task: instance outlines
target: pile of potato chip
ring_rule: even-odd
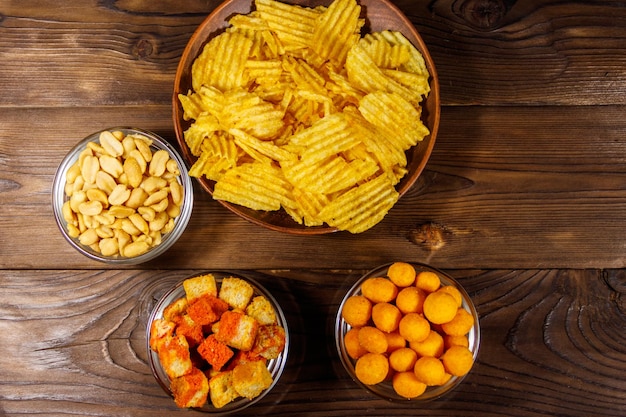
[[[354,233],[364,232],[381,221],[400,196],[394,187],[407,172],[406,151],[420,142],[430,132],[421,120],[421,103],[430,91],[429,74],[422,55],[399,31],[385,31],[361,35],[364,20],[356,0],[336,0],[327,7],[310,8],[286,4],[273,0],[255,0],[255,11],[231,17],[227,30],[209,41],[192,65],[192,90],[179,96],[185,119],[194,121],[184,133],[185,142],[197,160],[190,170],[190,175],[216,181],[212,197],[256,210],[271,211],[283,209],[298,223],[307,226],[327,225]]]

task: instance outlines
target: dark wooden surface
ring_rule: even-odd
[[[155,131],[174,143],[170,98],[177,61],[193,31],[219,1],[70,0],[62,2],[0,0],[0,415],[67,415],[130,416],[191,415],[178,409],[155,382],[146,363],[145,322],[156,297],[172,283],[202,269],[244,270],[269,287],[283,306],[294,337],[285,375],[268,397],[241,415],[397,416],[622,416],[626,414],[626,8],[623,2],[475,0],[393,1],[412,21],[428,45],[439,72],[443,105],[439,136],[425,173],[378,226],[360,235],[290,236],[262,229],[232,215],[197,187],[192,219],[182,239],[161,258],[138,267],[113,268],[88,260],[69,246],[60,235],[52,215],[50,191],[55,168],[74,143],[91,132],[114,125],[130,125]],[[482,328],[482,344],[477,363],[463,384],[445,398],[425,404],[389,404],[363,391],[344,373],[333,346],[332,325],[342,293],[366,270],[394,260],[422,261],[445,270],[461,281],[477,305]]]

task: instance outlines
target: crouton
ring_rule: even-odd
[[[226,302],[210,294],[206,294],[194,299],[189,305],[187,312],[193,321],[201,325],[209,325],[218,321],[223,313],[228,310],[229,306]]]
[[[227,362],[233,357],[234,353],[225,343],[218,341],[214,335],[210,335],[199,345],[197,351],[216,371],[220,371]]]
[[[244,310],[250,301],[254,293],[254,289],[249,283],[242,279],[234,277],[223,278],[219,292],[219,298],[227,302],[232,308],[237,309]]]
[[[238,311],[228,311],[223,313],[221,319],[213,327],[213,331],[217,340],[222,342],[233,348],[248,351],[252,349],[257,333],[259,325],[255,319]]]
[[[159,346],[167,337],[171,337],[173,335],[176,324],[166,319],[155,319],[151,324],[150,332],[149,341],[150,348],[156,352],[158,350]]]
[[[195,277],[186,279],[183,283],[183,287],[185,291],[186,297],[188,302],[191,302],[195,299],[207,294],[217,296],[217,284],[215,278],[212,274],[206,274]]]
[[[269,371],[264,363],[260,361],[254,361],[241,364],[234,368],[232,372],[232,386],[239,395],[249,399],[255,398],[262,393],[262,391],[270,387],[273,381],[273,379]]]
[[[166,337],[164,341],[160,344],[157,352],[161,363],[170,380],[191,372],[192,368],[193,368],[190,356],[189,346],[185,337],[181,335],[175,335],[170,337]]]
[[[206,403],[209,390],[209,385],[208,380],[205,374],[197,368],[193,368],[190,373],[173,379],[170,385],[170,389],[174,397],[175,402],[179,408],[202,407]]]
[[[178,323],[180,319],[185,312],[187,308],[188,304],[187,300],[185,298],[181,298],[176,300],[167,306],[163,311],[163,318],[173,322]]]
[[[252,347],[252,352],[267,359],[276,359],[284,349],[286,341],[285,331],[284,328],[278,325],[265,325],[259,327],[253,348]]]
[[[273,307],[267,298],[263,296],[255,296],[246,308],[246,313],[257,320],[259,324],[264,325],[275,324],[277,320],[276,314]]]
[[[222,372],[212,377],[209,381],[209,394],[212,405],[218,409],[223,407],[231,402],[239,396],[232,385],[232,370],[227,372]]]
[[[240,364],[255,361],[262,361],[267,366],[267,359],[264,358],[251,350],[252,351],[245,351],[237,350],[225,369],[226,370],[232,370]]]
[[[175,330],[177,335],[182,335],[186,338],[188,343],[190,347],[194,347],[199,345],[204,339],[203,329],[201,324],[196,323],[188,314],[180,316],[179,322]]]

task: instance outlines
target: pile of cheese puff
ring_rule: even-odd
[[[474,324],[474,316],[462,306],[463,298],[459,290],[451,285],[442,285],[440,277],[436,273],[429,271],[417,272],[410,263],[397,262],[388,267],[387,276],[367,278],[361,285],[360,293],[347,298],[341,310],[341,316],[351,327],[344,336],[344,342],[347,353],[355,362],[355,375],[365,385],[375,385],[391,378],[394,391],[403,398],[416,398],[423,394],[428,386],[443,386],[454,376],[458,377],[467,374],[473,365],[473,355],[469,347],[468,335]]]
[[[162,318],[156,319],[151,323],[150,336],[150,348],[158,353],[159,360],[171,382],[170,389],[178,406],[182,408],[192,407],[197,408],[205,406],[208,399],[215,408],[221,408],[238,398],[254,399],[273,384],[273,378],[267,367],[267,361],[278,358],[285,348],[286,340],[286,330],[278,324],[276,313],[270,301],[262,295],[255,294],[254,288],[246,281],[237,277],[223,278],[219,287],[213,274],[205,274],[184,280],[185,296],[173,302],[164,309]]]

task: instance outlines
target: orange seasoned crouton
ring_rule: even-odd
[[[159,343],[159,348],[157,352],[161,363],[170,380],[191,372],[192,366],[190,355],[189,346],[185,337],[181,335],[174,335],[176,336],[166,337],[163,343]]]
[[[286,341],[285,331],[284,328],[278,325],[265,325],[259,327],[253,348],[252,347],[252,352],[267,359],[276,359],[284,349]]]
[[[198,353],[212,366],[215,371],[220,371],[227,362],[233,357],[234,353],[225,343],[218,341],[214,335],[209,335],[198,347]]]
[[[253,287],[249,283],[242,279],[235,277],[227,277],[222,280],[221,286],[219,292],[219,298],[227,302],[232,308],[237,309],[244,310],[252,298],[254,291]]]
[[[210,294],[206,294],[198,297],[191,302],[187,308],[187,312],[192,319],[197,323],[201,325],[209,325],[218,321],[223,313],[228,310],[229,306],[226,302]]]
[[[185,314],[188,304],[187,300],[185,298],[181,298],[176,300],[167,306],[163,311],[163,318],[173,322],[178,323],[183,314]]]
[[[186,297],[188,302],[191,302],[195,299],[207,294],[217,296],[217,284],[215,278],[212,274],[206,274],[195,277],[186,279],[183,283],[183,287],[185,291]]]
[[[273,381],[273,379],[265,364],[261,361],[254,361],[241,364],[233,369],[232,384],[235,390],[241,396],[251,399],[256,397],[261,394],[262,391],[270,387]]]
[[[199,345],[204,339],[203,329],[201,324],[196,323],[187,313],[179,318],[179,322],[176,328],[176,334],[185,336],[190,347],[194,347]]]
[[[205,374],[197,368],[193,368],[190,373],[173,379],[170,386],[176,405],[181,408],[196,407],[201,407],[206,403],[209,390],[208,380]]]
[[[149,340],[149,344],[151,349],[156,352],[160,344],[168,337],[172,337],[176,325],[172,322],[165,319],[155,319],[151,324]]]
[[[232,371],[225,372],[222,372],[212,377],[209,381],[209,395],[213,406],[218,409],[223,407],[231,402],[239,396],[232,385]]]
[[[254,318],[262,325],[275,324],[277,321],[276,315],[274,309],[269,301],[266,297],[262,296],[255,296],[246,308],[246,313],[250,316]]]
[[[267,365],[267,359],[264,358],[251,350],[252,351],[245,351],[237,350],[234,356],[225,369],[226,370],[231,370],[240,364],[255,361],[261,361]]]
[[[233,348],[248,351],[252,349],[257,333],[259,325],[255,319],[238,311],[228,311],[223,313],[221,319],[213,327],[216,339],[222,342]]]

